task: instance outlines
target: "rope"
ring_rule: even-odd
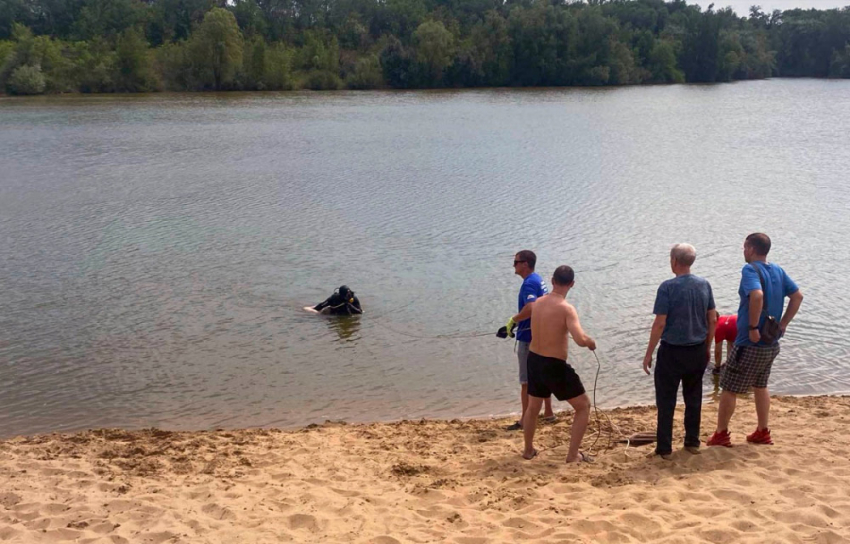
[[[588,452],[593,455],[597,455],[594,450],[602,434],[602,427],[600,421],[599,412],[596,400],[596,395],[598,379],[601,369],[601,363],[594,349],[593,353],[597,363],[597,369],[594,381],[592,400],[597,429],[596,436],[592,445],[588,448]],[[617,426],[613,422],[607,414],[603,412],[608,424],[609,431],[608,436],[608,442],[605,450],[610,450],[614,437],[615,432],[620,437],[625,439],[626,445],[624,452],[625,456],[629,458],[628,450],[630,446],[630,441],[629,437],[625,437]]]

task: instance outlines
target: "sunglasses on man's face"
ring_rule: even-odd
[[[513,266],[515,266],[520,263],[524,263],[527,261],[521,260],[514,260],[513,262]]]

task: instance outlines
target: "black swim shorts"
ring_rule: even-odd
[[[585,393],[585,389],[579,377],[572,367],[563,360],[555,358],[541,356],[533,352],[529,352],[527,361],[528,369],[528,395],[540,398],[547,398],[553,395],[559,400],[563,401],[577,397]]]

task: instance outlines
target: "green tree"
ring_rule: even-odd
[[[347,79],[346,83],[349,88],[354,89],[374,89],[384,86],[383,74],[378,56],[374,54],[364,57],[362,57],[356,61],[353,73]]]
[[[651,81],[659,83],[681,83],[685,81],[684,73],[677,67],[676,60],[676,50],[674,44],[669,41],[658,41],[655,44],[649,56],[648,69],[651,75]]]
[[[155,53],[156,70],[162,82],[162,86],[165,90],[174,91],[193,90],[189,49],[186,41],[174,43],[168,43],[156,48]]]
[[[115,78],[118,73],[118,56],[106,41],[99,38],[88,42],[78,42],[73,45],[75,70],[77,77],[76,85],[79,91],[86,93],[101,93],[112,92],[116,91]]]
[[[235,0],[233,3],[233,12],[239,26],[244,36],[264,36],[269,28],[262,11],[255,0]]]
[[[10,94],[23,95],[34,95],[43,93],[46,86],[46,82],[41,70],[40,66],[23,65],[16,68],[11,74],[6,84],[6,89]]]
[[[292,53],[281,43],[277,43],[266,48],[265,59],[265,83],[268,90],[283,90],[292,88],[292,77],[291,73]]]
[[[394,36],[390,36],[382,49],[379,57],[385,81],[393,88],[415,88],[421,85],[423,77],[420,72],[420,65],[416,61],[412,52],[407,48]]]
[[[192,35],[189,44],[189,51],[191,63],[194,68],[194,75],[199,87],[220,90],[231,86],[238,71],[242,66],[243,58],[243,39],[235,18],[231,12],[221,8],[214,8],[206,14],[202,23]]]
[[[153,57],[143,33],[138,29],[128,29],[118,37],[116,48],[116,64],[115,89],[121,92],[144,92],[154,90],[157,86],[155,73],[153,67]]]
[[[841,51],[834,51],[831,61],[829,77],[833,78],[850,78],[850,43]]]
[[[251,90],[264,90],[267,88],[265,80],[266,64],[266,42],[261,36],[255,35],[250,39],[245,41],[243,49],[243,60],[242,81],[241,88]]]
[[[113,38],[126,30],[136,26],[144,24],[148,16],[148,6],[138,0],[84,0],[81,10],[74,24],[75,34],[79,39],[90,40],[95,37],[108,38]]]
[[[455,48],[454,37],[446,28],[442,22],[436,21],[428,21],[421,24],[413,34],[414,52],[417,62],[421,64],[423,72],[427,77],[427,86],[441,86],[443,81],[443,72],[451,64]]]

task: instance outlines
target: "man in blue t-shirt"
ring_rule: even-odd
[[[767,384],[773,362],[780,350],[778,337],[771,345],[762,341],[759,331],[769,315],[780,323],[781,337],[799,309],[804,297],[795,283],[779,265],[765,261],[771,246],[770,238],[761,232],[748,235],[742,248],[746,263],[742,270],[742,277],[739,289],[740,302],[737,321],[738,332],[735,343],[721,372],[720,385],[723,390],[719,404],[717,429],[708,442],[709,446],[732,446],[728,426],[735,409],[737,394],[747,393],[749,388],[753,389],[758,421],[756,432],[747,436],[747,441],[756,444],[772,444],[768,423],[770,400]],[[789,298],[788,308],[783,312],[785,296]]]
[[[522,410],[521,419],[508,427],[508,430],[522,430],[522,424],[528,404],[528,382],[527,361],[531,339],[530,311],[522,312],[525,307],[547,293],[547,289],[543,280],[535,271],[536,259],[535,253],[529,250],[523,250],[514,255],[514,273],[524,279],[518,297],[518,309],[519,313],[509,319],[505,328],[509,335],[513,336],[512,330],[516,326],[516,348],[519,370],[519,379],[521,386],[521,400]],[[544,421],[554,421],[555,417],[551,405],[551,398],[545,399],[544,416]]]
[[[690,269],[696,258],[696,250],[691,244],[677,244],[670,251],[670,267],[676,277],[664,281],[658,289],[653,311],[655,316],[643,364],[644,371],[649,375],[654,351],[660,340],[654,377],[657,411],[656,454],[668,460],[672,453],[673,423],[680,382],[685,406],[685,428],[684,447],[691,453],[699,453],[703,376],[709,360],[711,344],[714,335],[717,318],[711,285],[706,279],[692,274]]]

